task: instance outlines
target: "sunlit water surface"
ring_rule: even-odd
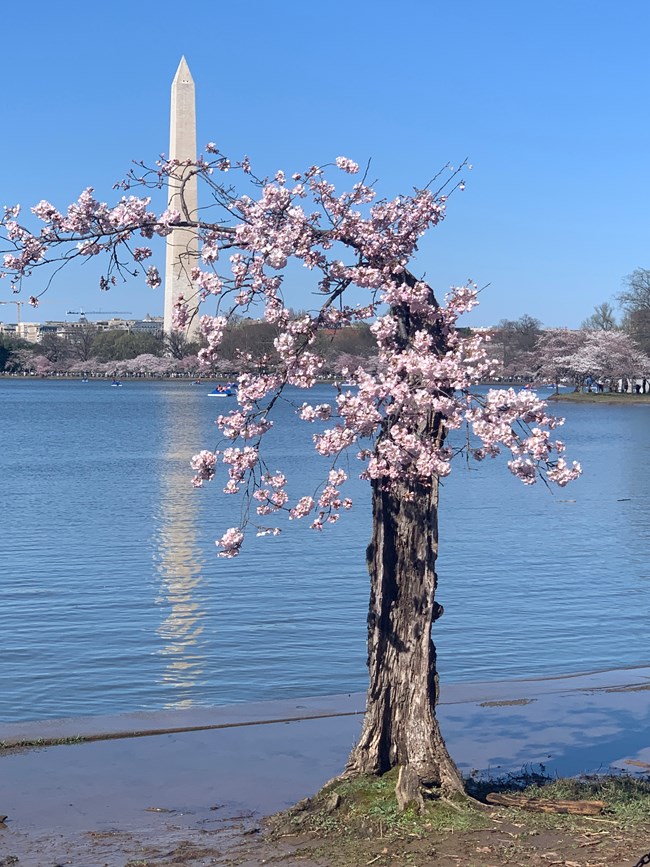
[[[0,719],[5,721],[215,704],[364,690],[368,582],[364,557],[370,530],[368,489],[354,477],[347,485],[356,503],[352,511],[320,535],[303,522],[284,522],[280,537],[248,538],[244,553],[234,561],[217,558],[214,539],[240,519],[239,504],[213,484],[199,491],[190,487],[189,457],[199,449],[216,445],[214,418],[231,403],[208,397],[208,385],[128,382],[119,390],[104,382],[2,380],[0,384],[2,515],[0,534]],[[438,597],[446,612],[434,629],[443,680],[454,681],[540,676],[649,662],[645,633],[650,591],[648,532],[650,525],[650,406],[558,405],[567,422],[561,436],[584,468],[584,477],[566,489],[526,488],[509,474],[503,461],[487,461],[470,469],[461,460],[442,490]],[[290,403],[280,403],[268,444],[267,465],[290,473],[294,493],[313,493],[325,466],[311,446],[312,427],[298,421]],[[317,403],[333,398],[333,387],[322,384],[308,396]],[[300,404],[306,395],[296,390],[288,397]]]

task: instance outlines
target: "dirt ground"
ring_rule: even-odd
[[[642,668],[530,682],[449,686],[441,709],[450,744],[461,759],[468,782],[481,783],[473,769],[487,769],[494,775],[482,785],[499,786],[498,774],[506,774],[506,783],[539,784],[546,798],[554,785],[556,798],[595,798],[610,805],[600,817],[543,816],[509,808],[433,810],[429,815],[406,817],[397,810],[391,776],[339,790],[340,805],[328,807],[333,791],[320,788],[338,772],[358,734],[360,718],[356,707],[317,698],[308,709],[314,718],[299,718],[309,700],[276,707],[276,716],[261,706],[257,717],[244,707],[235,721],[223,711],[193,711],[197,716],[100,721],[102,735],[133,725],[162,728],[151,736],[85,741],[78,720],[68,721],[68,728],[39,727],[27,733],[8,727],[0,735],[0,812],[10,816],[0,828],[0,867],[185,867],[280,865],[303,867],[378,867],[563,865],[567,867],[633,867],[650,863],[642,857],[650,851],[650,776],[639,780],[632,773],[650,774],[650,669]],[[583,768],[612,769],[613,779],[598,777],[602,791],[576,789],[575,777]],[[264,821],[264,815],[284,808],[313,792],[317,808],[295,811],[281,823]],[[56,739],[50,746],[22,751],[11,745],[17,734],[35,743],[43,734]],[[180,729],[180,725],[209,725],[206,729]],[[529,772],[537,763],[547,776]],[[485,793],[474,789],[472,795],[482,800]],[[258,724],[232,724],[241,718]],[[89,718],[92,734],[99,723]],[[517,780],[523,761],[527,772]]]
[[[517,810],[496,810],[481,817],[482,829],[459,831],[453,827],[408,834],[372,834],[348,835],[326,831],[275,829],[252,815],[228,816],[201,827],[185,827],[171,815],[162,816],[159,832],[142,836],[135,829],[80,833],[64,839],[55,835],[25,841],[6,828],[0,831],[0,867],[167,867],[207,867],[211,865],[246,867],[268,864],[298,867],[420,867],[431,865],[442,867],[503,867],[507,865],[563,865],[567,867],[634,867],[650,849],[650,821],[627,829],[611,819],[596,817],[553,817],[550,828],[548,817],[526,814]]]
[[[379,867],[423,867],[428,864],[443,867],[501,867],[505,865],[563,865],[573,867],[633,867],[650,848],[650,831],[638,831],[632,834],[589,829],[529,831],[520,824],[503,820],[495,820],[496,827],[477,832],[433,833],[429,837],[385,840],[381,839],[364,840],[343,845],[338,839],[313,836],[296,837],[274,842],[261,840],[240,848],[225,859],[212,863],[238,865],[276,864],[310,867],[327,867],[331,865],[375,865]],[[177,863],[160,861],[160,865]]]

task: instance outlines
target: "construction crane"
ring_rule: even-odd
[[[17,308],[17,323],[19,326],[21,321],[20,316],[20,306],[26,304],[27,302],[15,300],[1,300],[0,304],[15,304]]]
[[[67,310],[65,315],[78,315],[82,318],[86,318],[87,314],[98,315],[110,315],[127,314],[131,314],[131,311],[113,311],[97,310],[95,311],[91,310],[85,311],[82,309],[77,310]]]

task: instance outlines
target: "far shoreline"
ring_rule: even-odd
[[[230,377],[217,374],[205,376],[178,375],[174,376],[151,375],[141,376],[104,376],[92,375],[88,376],[63,374],[59,375],[19,375],[0,371],[0,381],[26,381],[53,382],[58,381],[69,382],[73,381],[106,383],[110,384],[114,381],[125,383],[144,383],[175,382],[193,385],[214,385],[225,384],[236,379],[239,374],[234,374]],[[570,390],[557,393],[541,394],[548,386],[542,384],[538,389],[534,386],[529,388],[521,383],[499,382],[480,382],[479,387],[510,388],[517,390],[529,390],[538,394],[546,401],[557,402],[622,404],[650,404],[650,392],[641,394],[610,392],[583,392]],[[318,379],[315,385],[343,385],[342,381],[336,377]]]
[[[620,404],[630,405],[631,404],[650,404],[650,393],[643,394],[607,392],[595,392],[589,393],[571,391],[567,392],[553,393],[544,399],[556,402],[560,401],[578,403],[606,403],[611,405]]]

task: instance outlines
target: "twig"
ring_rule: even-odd
[[[586,816],[584,815],[580,818],[592,821],[616,825],[619,823],[614,820],[610,820],[602,818],[596,817]]]
[[[463,808],[450,799],[446,797],[440,797],[440,801],[451,807],[459,812],[463,812]],[[482,804],[482,808],[486,806]]]

